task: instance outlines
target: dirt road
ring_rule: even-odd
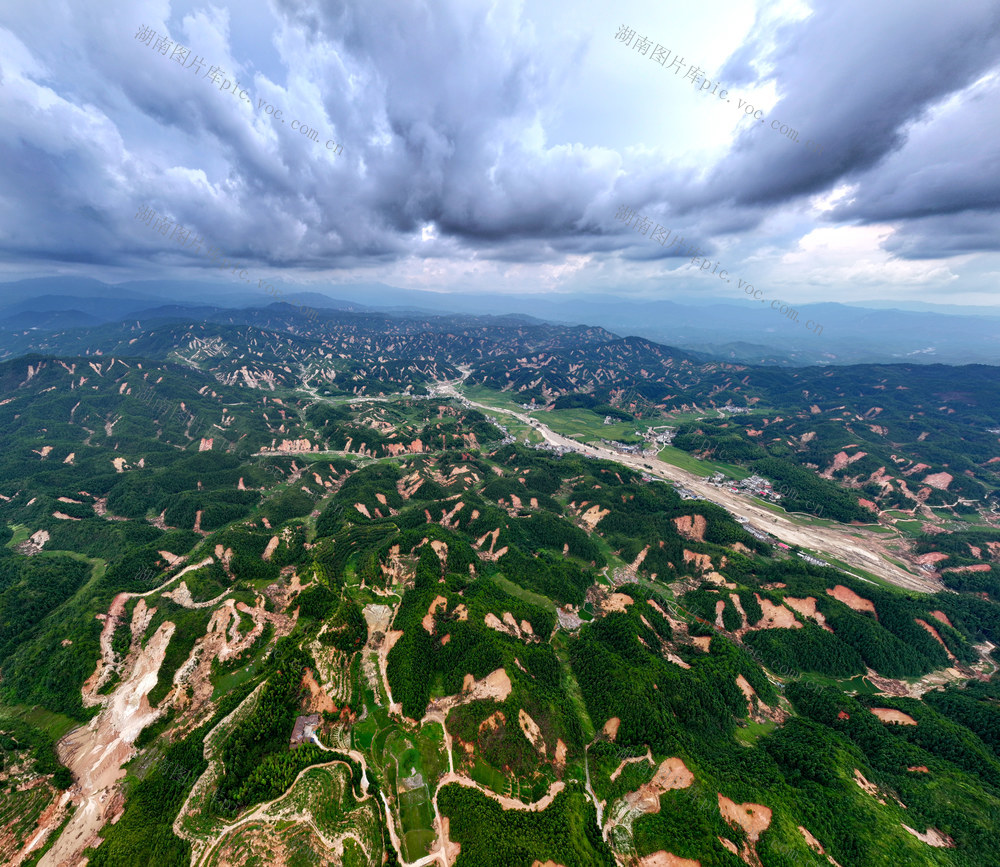
[[[940,581],[929,576],[910,573],[888,560],[882,539],[861,527],[841,526],[804,526],[791,520],[784,514],[778,514],[753,503],[744,497],[708,484],[704,478],[656,458],[626,455],[605,448],[586,445],[559,434],[529,415],[474,402],[459,394],[452,383],[440,385],[441,392],[490,413],[505,413],[534,428],[550,444],[562,446],[578,453],[606,459],[669,481],[681,483],[695,494],[721,506],[735,516],[745,518],[755,526],[789,545],[796,545],[826,554],[852,566],[863,569],[905,589],[931,593],[941,590],[943,586]]]

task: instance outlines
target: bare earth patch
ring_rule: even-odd
[[[724,629],[723,619],[722,618],[725,607],[725,600],[721,599],[716,601],[715,610],[715,615],[714,624],[719,629]]]
[[[737,804],[719,793],[718,800],[720,812],[726,821],[743,829],[751,843],[756,843],[760,836],[770,825],[772,813],[771,809],[765,806],[751,803]]]
[[[855,769],[854,774],[854,778],[858,785],[867,793],[876,799],[880,803],[884,805],[886,802],[879,791],[878,786],[866,779],[859,769]]]
[[[630,808],[641,807],[643,812],[650,813],[658,813],[660,809],[660,795],[671,790],[688,788],[694,781],[694,775],[686,767],[683,761],[676,757],[671,757],[662,762],[650,782],[640,787],[638,791],[626,795],[625,799]]]
[[[986,572],[990,571],[992,567],[989,564],[984,563],[958,567],[949,567],[943,570],[942,569],[942,574],[949,573],[969,573]]]
[[[279,536],[274,536],[269,541],[262,555],[262,560],[269,561],[280,542]]]
[[[835,455],[831,464],[820,476],[824,478],[833,479],[833,473],[866,456],[865,452],[859,452],[849,457],[844,450]]]
[[[713,565],[710,555],[688,551],[687,549],[683,549],[683,558],[685,563],[693,562],[697,569],[705,571],[711,570]]]
[[[693,516],[687,516],[675,517],[673,520],[677,528],[679,534],[688,540],[702,542],[704,541],[704,533],[707,527],[707,523],[706,518],[702,515],[697,515]]]
[[[724,575],[716,571],[710,571],[705,574],[702,577],[713,584],[731,589],[736,589],[737,585],[735,583],[728,581]]]
[[[901,711],[888,708],[871,708],[871,712],[883,722],[897,724],[917,726],[917,721],[911,716]]]
[[[767,599],[763,599],[755,592],[755,597],[760,605],[763,613],[762,618],[751,628],[758,629],[787,628],[791,629],[802,628],[802,623],[797,620],[791,610],[783,606],[776,605]]]
[[[561,739],[557,739],[554,762],[557,769],[561,770],[565,768],[567,752],[567,746]]]
[[[308,688],[310,696],[308,702],[308,706],[307,710],[312,713],[320,713],[327,711],[334,713],[338,712],[338,707],[322,688],[315,678],[311,669],[307,669],[302,681],[302,686]]]
[[[947,490],[948,486],[953,480],[953,476],[945,472],[929,475],[923,480],[923,484],[927,485],[940,490]]]
[[[101,653],[93,673],[84,683],[82,689],[82,700],[85,707],[90,707],[103,702],[106,700],[94,695],[107,680],[111,673],[110,667],[113,662],[115,654],[112,649],[112,639],[119,622],[123,614],[128,595],[124,593],[119,593],[113,599],[106,615],[97,614],[97,619],[104,621],[99,641]]]
[[[918,624],[933,636],[946,652],[950,660],[957,663],[957,659],[950,650],[941,637],[937,629],[922,619],[916,617],[914,621]]]
[[[861,612],[869,612],[875,615],[877,620],[877,613],[873,602],[860,596],[848,588],[842,585],[837,585],[832,589],[827,589],[826,593],[849,607],[853,610]]]
[[[513,617],[509,612],[505,612],[503,620],[499,618],[492,612],[488,612],[484,618],[484,622],[487,627],[519,639],[522,638],[521,631]]]
[[[693,782],[694,777],[680,758],[672,757],[665,760],[656,771],[652,780],[635,791],[629,792],[614,802],[603,830],[605,837],[614,827],[621,826],[629,830],[636,819],[643,814],[652,814],[660,811],[660,796],[668,790],[688,788]],[[652,756],[647,747],[647,757],[640,757],[639,761],[648,759],[652,762]]]
[[[52,832],[59,828],[66,815],[71,796],[72,790],[61,793],[52,800],[39,816],[35,826],[21,849],[17,851],[18,837],[12,827],[16,820],[4,827],[0,827],[0,858],[5,859],[3,863],[9,864],[13,867],[23,864],[30,854],[42,846]],[[29,782],[29,787],[33,787]]]
[[[751,803],[738,804],[719,793],[718,802],[720,812],[725,820],[731,825],[741,827],[746,834],[747,840],[737,852],[748,865],[760,865],[760,860],[755,850],[755,846],[760,835],[770,826],[772,814],[771,809],[765,806]]]
[[[518,719],[520,727],[525,737],[545,760],[546,756],[546,745],[540,729],[536,722],[521,708],[518,713]]]
[[[665,851],[660,851],[643,857],[638,862],[639,867],[701,867],[700,861],[684,858]]]
[[[831,856],[827,855],[824,848],[817,838],[803,826],[799,825],[798,828],[806,841],[807,845],[815,852],[820,855],[825,856],[830,863],[839,867],[841,866]]]
[[[921,841],[933,847],[940,848],[955,848],[955,841],[949,836],[944,834],[935,828],[928,828],[926,832],[921,833],[903,823],[902,827],[908,832]]]
[[[610,741],[615,742],[620,724],[620,719],[617,717],[612,717],[606,721],[602,729],[602,733],[608,737]]]
[[[655,765],[651,750],[647,745],[647,751],[645,755],[641,756],[634,756],[623,759],[615,771],[610,774],[609,781],[614,782],[628,764],[643,762],[647,762],[651,765]]]
[[[693,643],[705,652],[709,652],[712,636],[697,636],[692,638]]]
[[[114,821],[124,808],[116,783],[126,774],[121,766],[135,755],[133,743],[143,729],[161,715],[161,711],[150,708],[147,695],[157,683],[158,673],[175,626],[167,620],[158,628],[145,647],[129,658],[122,680],[99,715],[86,726],[74,729],[57,744],[58,757],[71,771],[79,789],[73,798],[79,806],[52,847],[40,861],[41,867],[55,867],[64,863],[76,865],[83,850],[97,842],[97,834],[108,821]]]
[[[364,607],[363,612],[369,633],[380,632],[386,632],[391,622],[393,610],[389,605],[370,603]]]
[[[513,797],[500,795],[476,782],[467,776],[451,771],[439,778],[437,789],[453,783],[478,790],[482,794],[499,803],[504,810],[518,810],[530,812],[539,812],[545,810],[565,787],[565,783],[561,781],[553,782],[544,796],[537,801],[530,803],[525,802]]]
[[[29,556],[37,553],[41,551],[50,538],[49,532],[45,530],[38,530],[28,539],[16,546],[16,550],[20,553]]]
[[[639,553],[634,560],[625,569],[626,574],[633,576],[636,575],[639,567],[644,561],[651,547],[647,544]]]
[[[817,600],[813,597],[798,598],[787,596],[783,598],[784,603],[800,614],[812,620],[828,631],[833,631],[826,623],[825,617],[816,607]]]
[[[621,593],[612,593],[604,603],[603,607],[606,612],[621,612],[626,611],[628,606],[633,604],[634,600],[625,594]]]
[[[447,601],[446,597],[437,595],[430,605],[427,613],[422,620],[423,627],[428,633],[434,635],[435,629],[434,616],[438,607],[442,605],[447,609]]]
[[[583,513],[580,517],[581,521],[585,523],[589,529],[593,530],[601,520],[609,513],[609,509],[602,509],[597,504]]]
[[[665,650],[665,656],[668,661],[686,670],[690,670],[691,665],[684,661],[681,657],[669,650]]]
[[[387,657],[392,648],[398,640],[403,634],[403,630],[391,630],[386,632],[381,646],[378,651],[378,661],[379,671],[383,685],[390,702],[390,712],[395,712],[402,713],[400,704],[393,702],[391,692],[386,673]]]
[[[493,699],[502,703],[510,694],[512,686],[509,676],[503,668],[498,668],[479,681],[474,680],[471,674],[467,674],[463,684],[463,692],[468,691],[467,701],[486,699]]]
[[[748,707],[748,713],[753,713],[753,700],[756,696],[756,692],[742,674],[739,674],[736,679],[736,683],[743,693],[747,701]]]
[[[506,722],[506,717],[503,712],[498,710],[482,721],[479,726],[477,732],[479,737],[489,736],[493,732],[501,728]]]

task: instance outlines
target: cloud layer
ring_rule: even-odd
[[[614,221],[617,206],[627,204],[696,241],[758,283],[771,281],[796,300],[821,300],[839,280],[839,300],[897,297],[979,300],[994,287],[1000,231],[1000,7],[988,0],[889,2],[760,3],[753,26],[706,75],[728,83],[733,103],[709,96],[613,38],[625,15],[637,32],[672,39],[679,56],[715,14],[691,10],[667,25],[634,2],[613,11],[594,5],[547,4],[546,15],[519,3],[443,0],[428,3],[258,1],[236,6],[157,2],[143,5],[46,1],[0,12],[0,247],[8,278],[74,272],[106,279],[199,275],[205,263],[132,219],[143,204],[193,229],[210,244],[277,278],[302,282],[378,280],[421,288],[497,291],[621,291],[666,296],[675,291],[725,291],[696,277],[683,260]],[[818,154],[769,128],[775,118],[822,146]],[[167,53],[134,37],[143,25],[172,40]],[[760,108],[766,124],[736,109],[737,96]],[[171,56],[177,43],[191,49],[188,65]],[[218,84],[203,76],[213,65],[221,71]],[[224,79],[247,93],[218,88]]]

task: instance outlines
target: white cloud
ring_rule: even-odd
[[[951,281],[956,277],[949,263],[941,260],[907,261],[894,256],[882,248],[895,231],[892,226],[872,225],[861,227],[816,228],[800,239],[796,249],[781,256],[779,263],[784,285],[805,284],[815,286],[833,286],[874,288],[938,285]]]
[[[695,290],[725,296],[727,289],[698,277],[613,220],[618,205],[629,204],[691,239],[713,246],[731,273],[781,284],[784,294],[915,292],[960,281],[964,292],[983,292],[1000,256],[1000,171],[985,123],[1000,117],[1000,85],[994,72],[1000,50],[1000,11],[987,0],[967,0],[951,8],[921,0],[909,11],[860,0],[720,0],[713,8],[651,6],[643,0],[626,0],[611,9],[600,0],[535,0],[501,4],[478,0],[440,0],[424,6],[381,0],[249,0],[245,3],[153,0],[140,10],[121,0],[96,5],[34,0],[0,7],[0,202],[0,257],[29,271],[71,263],[90,276],[153,276],[149,266],[170,268],[169,276],[201,273],[199,257],[163,256],[170,243],[131,223],[138,204],[149,203],[251,266],[297,279],[386,280],[428,288],[524,292]],[[613,39],[622,22],[662,44],[773,116],[788,119],[827,147],[819,157],[782,137]],[[243,103],[133,39],[139,23],[165,31],[248,88],[253,105]],[[293,118],[320,130],[319,145],[290,129]],[[257,110],[258,98],[282,110],[286,124]],[[344,146],[335,158],[323,146],[329,137]],[[859,83],[859,70],[878,70]]]

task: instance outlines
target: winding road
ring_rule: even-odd
[[[777,514],[725,489],[708,484],[704,478],[657,458],[627,455],[606,448],[588,445],[557,433],[534,417],[508,409],[493,407],[470,400],[458,391],[455,381],[438,384],[435,391],[487,412],[508,414],[539,432],[547,443],[566,448],[577,453],[616,462],[627,467],[668,481],[680,483],[699,496],[724,508],[734,516],[741,517],[789,545],[794,545],[820,552],[860,569],[866,570],[899,587],[924,593],[934,593],[944,588],[940,581],[929,576],[910,573],[889,560],[884,548],[884,540],[862,527],[843,525],[837,526],[803,525],[792,520],[784,513]]]

